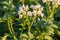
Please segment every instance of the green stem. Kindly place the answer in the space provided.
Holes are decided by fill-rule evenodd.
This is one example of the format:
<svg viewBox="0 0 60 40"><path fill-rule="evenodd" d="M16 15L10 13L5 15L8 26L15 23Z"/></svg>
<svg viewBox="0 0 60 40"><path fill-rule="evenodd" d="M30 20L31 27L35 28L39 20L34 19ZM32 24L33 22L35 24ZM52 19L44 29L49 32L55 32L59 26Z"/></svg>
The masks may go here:
<svg viewBox="0 0 60 40"><path fill-rule="evenodd" d="M17 39L14 33L13 26L12 27L13 23L12 25L13 20L10 18L8 18L8 27L10 32L13 36L14 40L18 40Z"/></svg>
<svg viewBox="0 0 60 40"><path fill-rule="evenodd" d="M8 28L11 34L12 34L11 27L10 26L10 22L8 18Z"/></svg>
<svg viewBox="0 0 60 40"><path fill-rule="evenodd" d="M37 16L35 16L32 22L33 23L28 22L28 40L32 40L30 38L30 34L29 36L31 28L33 24L36 20Z"/></svg>
<svg viewBox="0 0 60 40"><path fill-rule="evenodd" d="M11 29L14 34L13 26L12 25L13 25L12 22L14 20L10 19L11 24Z"/></svg>
<svg viewBox="0 0 60 40"><path fill-rule="evenodd" d="M14 36L14 40L17 40L16 36Z"/></svg>
<svg viewBox="0 0 60 40"><path fill-rule="evenodd" d="M26 3L25 2L25 0L22 0L22 4Z"/></svg>
<svg viewBox="0 0 60 40"><path fill-rule="evenodd" d="M50 13L49 18L52 18L54 16L55 12L54 13L55 8L51 9L51 15Z"/></svg>
<svg viewBox="0 0 60 40"><path fill-rule="evenodd" d="M31 27L29 25L28 30L28 40L30 40L30 34L29 36Z"/></svg>

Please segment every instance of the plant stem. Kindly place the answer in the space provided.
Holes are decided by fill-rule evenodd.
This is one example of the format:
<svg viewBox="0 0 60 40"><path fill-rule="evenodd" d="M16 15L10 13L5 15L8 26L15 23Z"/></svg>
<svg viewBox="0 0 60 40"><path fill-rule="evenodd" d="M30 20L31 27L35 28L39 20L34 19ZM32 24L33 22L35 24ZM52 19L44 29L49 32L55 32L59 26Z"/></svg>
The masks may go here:
<svg viewBox="0 0 60 40"><path fill-rule="evenodd" d="M28 27L28 40L30 40L30 31L31 27L29 25Z"/></svg>
<svg viewBox="0 0 60 40"><path fill-rule="evenodd" d="M8 18L7 22L8 20L8 27L11 34L12 34L11 25L10 24L10 20Z"/></svg>
<svg viewBox="0 0 60 40"><path fill-rule="evenodd" d="M22 4L26 3L25 2L25 0L22 0Z"/></svg>
<svg viewBox="0 0 60 40"><path fill-rule="evenodd" d="M17 39L14 33L13 26L12 27L13 23L12 25L13 19L12 18L8 18L8 27L10 32L13 36L14 40L18 40Z"/></svg>
<svg viewBox="0 0 60 40"><path fill-rule="evenodd" d="M17 40L16 36L14 36L14 40Z"/></svg>
<svg viewBox="0 0 60 40"><path fill-rule="evenodd" d="M53 17L55 13L54 12L54 8L53 10L52 8L51 13L49 17L50 18L52 18Z"/></svg>

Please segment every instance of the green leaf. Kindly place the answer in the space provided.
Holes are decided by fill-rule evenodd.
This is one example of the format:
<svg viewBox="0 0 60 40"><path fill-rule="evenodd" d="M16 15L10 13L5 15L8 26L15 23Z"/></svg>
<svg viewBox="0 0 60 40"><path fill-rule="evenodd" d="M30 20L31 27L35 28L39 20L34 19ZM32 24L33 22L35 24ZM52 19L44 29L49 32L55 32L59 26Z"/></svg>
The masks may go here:
<svg viewBox="0 0 60 40"><path fill-rule="evenodd" d="M20 37L23 38L28 38L27 34L21 34Z"/></svg>
<svg viewBox="0 0 60 40"><path fill-rule="evenodd" d="M6 34L2 37L2 40L8 40L6 38L9 36Z"/></svg>
<svg viewBox="0 0 60 40"><path fill-rule="evenodd" d="M51 37L47 35L46 37L45 35L45 40L53 40L52 37Z"/></svg>

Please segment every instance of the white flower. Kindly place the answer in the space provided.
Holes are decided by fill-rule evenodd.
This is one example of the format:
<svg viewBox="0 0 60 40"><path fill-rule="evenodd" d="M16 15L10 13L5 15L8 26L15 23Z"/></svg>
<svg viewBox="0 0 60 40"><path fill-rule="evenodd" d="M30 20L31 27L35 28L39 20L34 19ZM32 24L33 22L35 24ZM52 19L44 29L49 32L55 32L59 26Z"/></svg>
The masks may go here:
<svg viewBox="0 0 60 40"><path fill-rule="evenodd" d="M18 11L18 15L20 15L20 13L22 12Z"/></svg>
<svg viewBox="0 0 60 40"><path fill-rule="evenodd" d="M26 8L24 4L21 6L24 11Z"/></svg>
<svg viewBox="0 0 60 40"><path fill-rule="evenodd" d="M42 11L38 11L38 15L41 15L42 13Z"/></svg>
<svg viewBox="0 0 60 40"><path fill-rule="evenodd" d="M52 3L53 7L57 8L58 6L58 0L53 2Z"/></svg>
<svg viewBox="0 0 60 40"><path fill-rule="evenodd" d="M26 5L26 7L25 11L28 11L29 9L28 5Z"/></svg>
<svg viewBox="0 0 60 40"><path fill-rule="evenodd" d="M53 0L51 1L53 6L53 7L57 8L58 6L58 0Z"/></svg>
<svg viewBox="0 0 60 40"><path fill-rule="evenodd" d="M48 1L46 0L42 0L43 3L46 3Z"/></svg>
<svg viewBox="0 0 60 40"><path fill-rule="evenodd" d="M43 10L43 8L45 7L41 7L42 12Z"/></svg>
<svg viewBox="0 0 60 40"><path fill-rule="evenodd" d="M45 14L41 12L43 11L38 11L38 16L39 16L43 17L44 15Z"/></svg>
<svg viewBox="0 0 60 40"><path fill-rule="evenodd" d="M45 7L40 7L39 11L43 11L43 8Z"/></svg>
<svg viewBox="0 0 60 40"><path fill-rule="evenodd" d="M55 0L50 0L50 2L53 2Z"/></svg>
<svg viewBox="0 0 60 40"><path fill-rule="evenodd" d="M25 7L24 5L22 6L19 7L18 15L19 13L22 14L20 13L25 14L26 14L26 12L28 8L28 6Z"/></svg>
<svg viewBox="0 0 60 40"><path fill-rule="evenodd" d="M37 9L41 7L41 5L39 4L35 5L31 5L30 8L35 9Z"/></svg>
<svg viewBox="0 0 60 40"><path fill-rule="evenodd" d="M41 17L44 17L44 13L43 14L42 12Z"/></svg>
<svg viewBox="0 0 60 40"><path fill-rule="evenodd" d="M28 16L32 16L32 12L30 11L28 11L27 14Z"/></svg>
<svg viewBox="0 0 60 40"><path fill-rule="evenodd" d="M36 8L40 8L41 6L42 5L38 4L34 6L36 6Z"/></svg>
<svg viewBox="0 0 60 40"><path fill-rule="evenodd" d="M23 11L22 7L19 7L19 9L18 14L20 19L20 15L23 14L24 10Z"/></svg>
<svg viewBox="0 0 60 40"><path fill-rule="evenodd" d="M60 5L60 0L58 0L58 5Z"/></svg>
<svg viewBox="0 0 60 40"><path fill-rule="evenodd" d="M19 7L19 10L23 9L21 8L23 7Z"/></svg>
<svg viewBox="0 0 60 40"><path fill-rule="evenodd" d="M57 0L42 0L43 3L49 2L53 2Z"/></svg>
<svg viewBox="0 0 60 40"><path fill-rule="evenodd" d="M19 9L20 13L23 13L24 10L20 7Z"/></svg>
<svg viewBox="0 0 60 40"><path fill-rule="evenodd" d="M29 8L27 4L25 7L24 3L21 7L24 11L28 11Z"/></svg>
<svg viewBox="0 0 60 40"><path fill-rule="evenodd" d="M35 17L37 14L37 10L33 10L33 12L32 12Z"/></svg>
<svg viewBox="0 0 60 40"><path fill-rule="evenodd" d="M19 19L22 18L23 15L19 15Z"/></svg>
<svg viewBox="0 0 60 40"><path fill-rule="evenodd" d="M34 5L31 5L30 8L34 8Z"/></svg>
<svg viewBox="0 0 60 40"><path fill-rule="evenodd" d="M18 12L19 18L23 18L21 17L25 15L29 16L33 16L31 15L38 16L36 15L43 17L44 15L43 13L42 15L43 8L43 6L42 8L40 4L35 5L31 5L30 8L34 9L33 10L33 12L27 10L29 10L29 7L27 4L26 7L23 3L23 5L19 7L19 11Z"/></svg>

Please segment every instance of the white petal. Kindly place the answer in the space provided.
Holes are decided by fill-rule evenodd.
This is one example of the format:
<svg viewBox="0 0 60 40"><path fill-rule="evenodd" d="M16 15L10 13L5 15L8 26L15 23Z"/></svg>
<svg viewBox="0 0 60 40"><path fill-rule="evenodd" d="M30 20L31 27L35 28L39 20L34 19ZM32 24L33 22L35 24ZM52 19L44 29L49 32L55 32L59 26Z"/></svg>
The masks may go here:
<svg viewBox="0 0 60 40"><path fill-rule="evenodd" d="M27 14L28 16L32 16L32 12L30 11L28 11Z"/></svg>
<svg viewBox="0 0 60 40"><path fill-rule="evenodd" d="M43 3L47 2L47 0L42 0Z"/></svg>

